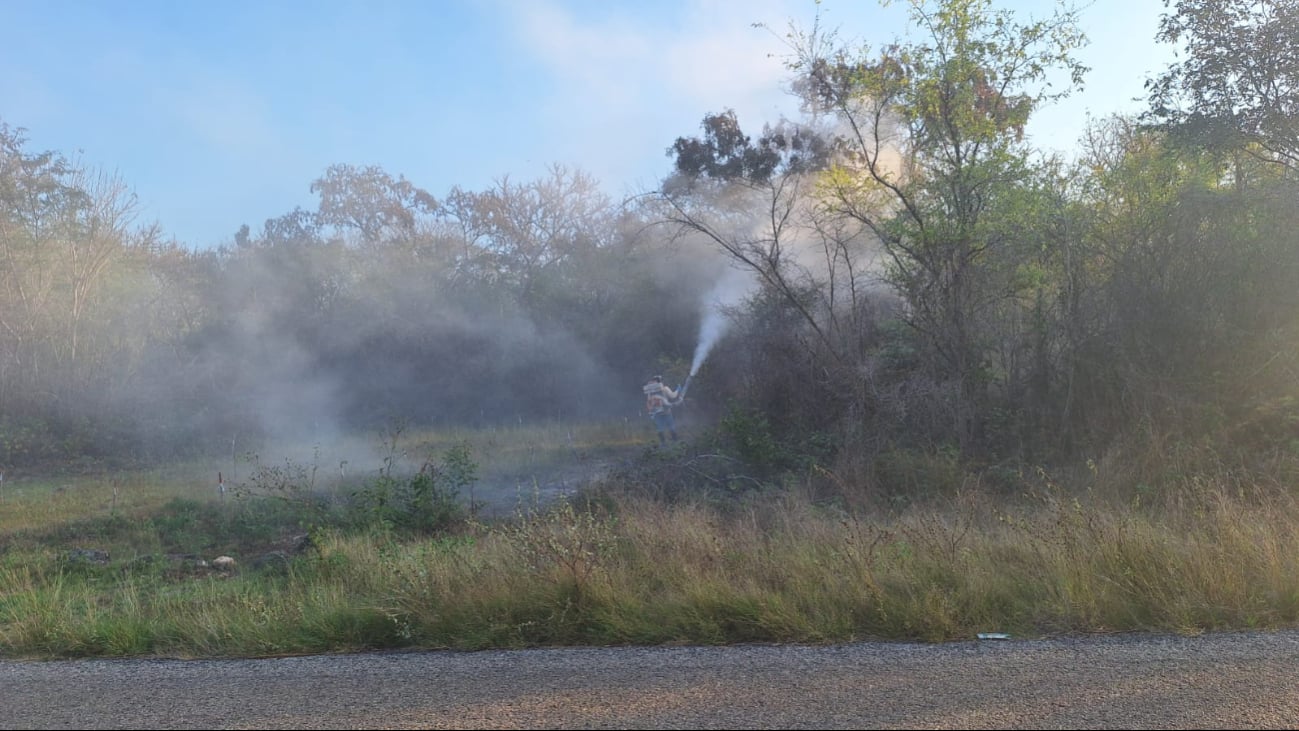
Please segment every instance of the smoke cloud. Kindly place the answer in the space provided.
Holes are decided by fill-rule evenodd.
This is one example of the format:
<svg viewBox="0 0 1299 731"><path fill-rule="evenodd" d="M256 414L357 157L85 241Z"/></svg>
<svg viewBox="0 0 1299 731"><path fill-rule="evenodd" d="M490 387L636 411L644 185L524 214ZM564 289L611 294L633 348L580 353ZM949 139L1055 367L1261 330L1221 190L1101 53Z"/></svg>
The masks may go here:
<svg viewBox="0 0 1299 731"><path fill-rule="evenodd" d="M701 322L699 338L690 369L690 376L694 376L703 364L713 348L725 333L730 323L729 310L740 303L753 287L753 279L747 272L731 267L704 297L704 312Z"/></svg>

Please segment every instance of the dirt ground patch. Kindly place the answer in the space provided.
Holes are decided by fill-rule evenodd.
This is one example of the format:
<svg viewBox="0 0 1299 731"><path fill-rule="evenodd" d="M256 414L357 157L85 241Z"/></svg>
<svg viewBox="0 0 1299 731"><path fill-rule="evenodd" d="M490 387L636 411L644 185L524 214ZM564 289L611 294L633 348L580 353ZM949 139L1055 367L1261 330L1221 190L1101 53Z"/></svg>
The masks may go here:
<svg viewBox="0 0 1299 731"><path fill-rule="evenodd" d="M471 499L476 517L487 519L507 518L514 515L531 512L544 507L559 499L570 497L603 479L619 461L605 460L555 467L549 469L508 474L488 475L459 497L469 507Z"/></svg>

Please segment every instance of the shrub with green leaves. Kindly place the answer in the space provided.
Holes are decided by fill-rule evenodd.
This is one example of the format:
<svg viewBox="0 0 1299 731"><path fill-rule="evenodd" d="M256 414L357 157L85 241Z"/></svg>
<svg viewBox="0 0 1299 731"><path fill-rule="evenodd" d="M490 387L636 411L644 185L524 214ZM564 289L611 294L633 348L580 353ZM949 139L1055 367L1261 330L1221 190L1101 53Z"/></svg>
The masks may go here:
<svg viewBox="0 0 1299 731"><path fill-rule="evenodd" d="M353 494L352 509L382 525L400 530L429 534L450 528L464 519L465 510L459 499L461 490L472 486L477 479L477 466L466 444L459 444L447 449L441 460L427 459L413 475L398 474L394 460L390 460L377 478Z"/></svg>

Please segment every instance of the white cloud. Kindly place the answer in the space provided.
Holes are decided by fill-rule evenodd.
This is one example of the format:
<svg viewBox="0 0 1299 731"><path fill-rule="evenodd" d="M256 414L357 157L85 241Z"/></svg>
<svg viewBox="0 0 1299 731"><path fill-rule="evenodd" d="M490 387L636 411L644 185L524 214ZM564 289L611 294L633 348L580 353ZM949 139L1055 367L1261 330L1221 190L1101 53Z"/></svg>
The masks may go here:
<svg viewBox="0 0 1299 731"><path fill-rule="evenodd" d="M652 79L646 60L655 52L655 40L637 31L634 19L628 16L617 16L595 22L558 3L539 2L529 4L515 17L520 35L540 63L551 70L556 83L557 101L568 104L577 99L600 99L607 105L613 103L631 104L640 96L645 84Z"/></svg>
<svg viewBox="0 0 1299 731"><path fill-rule="evenodd" d="M692 0L682 3L654 5L605 5L601 12L580 11L571 4L555 1L529 3L513 17L522 52L530 53L552 76L554 87L544 109L537 110L538 138L552 140L551 161L591 160L583 166L604 182L632 183L637 176L666 172L670 164L663 152L677 136L695 134L705 114L735 109L744 127L755 132L797 107L783 89L787 73L778 54L786 50L771 30L752 27L755 22L767 23L774 30L784 29L798 4L779 0L748 2Z"/></svg>
<svg viewBox="0 0 1299 731"><path fill-rule="evenodd" d="M738 113L767 111L763 108L786 96L781 90L788 75L781 57L787 50L777 35L789 19L782 4L747 4L740 10L729 3L693 3L686 25L695 31L672 40L671 53L664 58L665 76L693 104L716 104L719 99L732 98ZM766 28L754 28L757 22L766 23Z"/></svg>

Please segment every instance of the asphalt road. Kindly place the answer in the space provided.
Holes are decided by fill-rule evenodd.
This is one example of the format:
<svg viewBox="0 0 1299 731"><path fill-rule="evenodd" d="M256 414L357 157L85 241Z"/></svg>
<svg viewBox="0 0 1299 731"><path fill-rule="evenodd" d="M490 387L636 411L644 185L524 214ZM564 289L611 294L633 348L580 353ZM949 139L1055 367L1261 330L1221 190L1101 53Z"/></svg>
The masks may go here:
<svg viewBox="0 0 1299 731"><path fill-rule="evenodd" d="M247 660L164 660L0 661L0 729L56 729L625 728L749 728L812 729L861 728L1202 729L1299 728L1299 631L1178 637L1143 635L1021 641L1014 639L941 644L865 643L824 647L776 646L548 649L519 651L377 653Z"/></svg>

